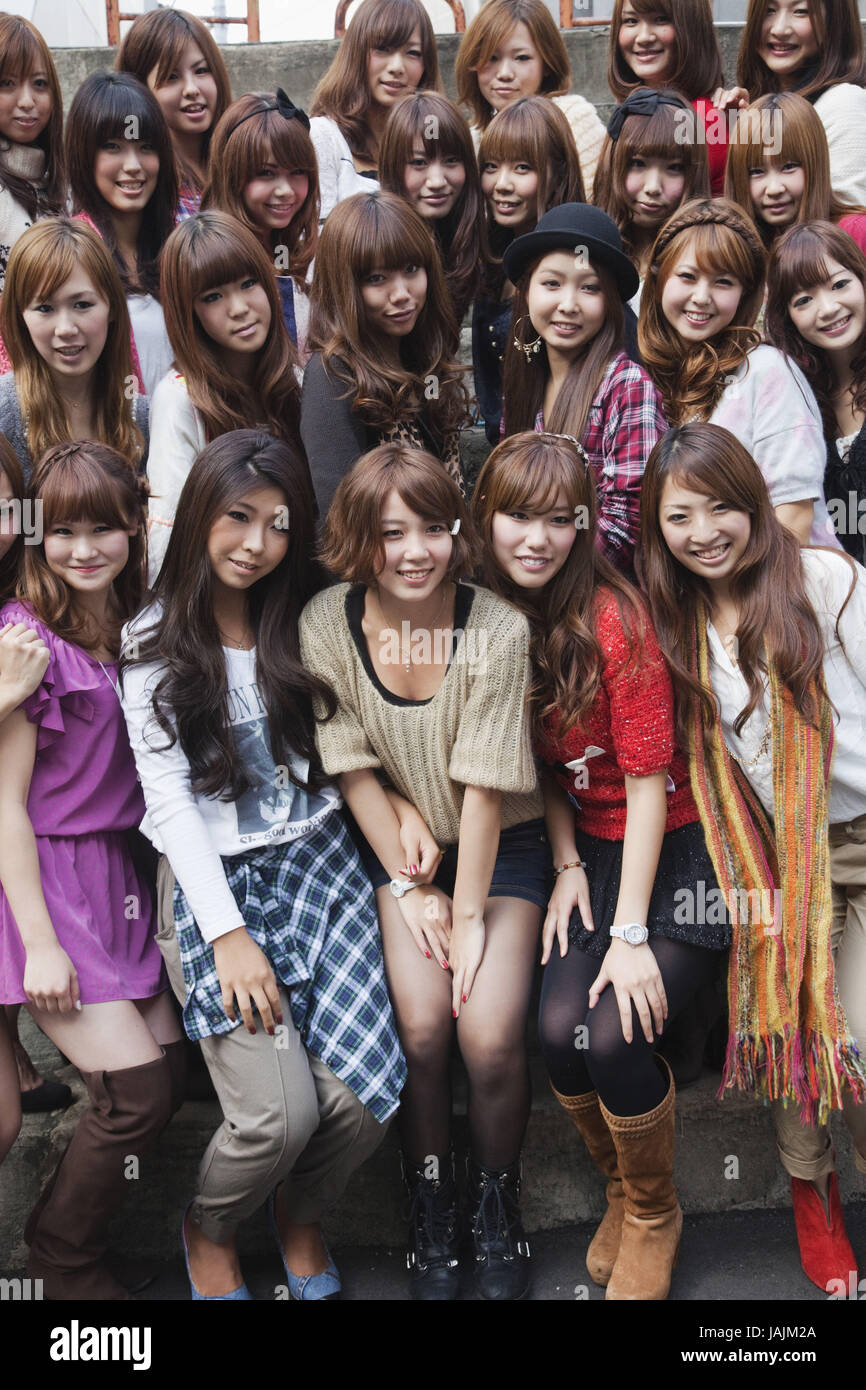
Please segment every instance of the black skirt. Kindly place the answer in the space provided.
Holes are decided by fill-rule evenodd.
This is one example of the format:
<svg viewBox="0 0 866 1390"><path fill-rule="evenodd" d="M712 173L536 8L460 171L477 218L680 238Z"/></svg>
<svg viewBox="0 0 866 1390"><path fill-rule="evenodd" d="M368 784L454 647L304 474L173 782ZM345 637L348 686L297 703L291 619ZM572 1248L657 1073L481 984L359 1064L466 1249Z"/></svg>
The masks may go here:
<svg viewBox="0 0 866 1390"><path fill-rule="evenodd" d="M664 835L646 923L651 937L657 935L714 950L725 949L731 942L730 918L711 862L700 821L670 831ZM620 888L623 841L597 838L583 833L576 828L576 845L587 872L595 932L585 931L577 907L572 913L568 936L569 942L593 956L602 958L610 944L610 926L613 922Z"/></svg>

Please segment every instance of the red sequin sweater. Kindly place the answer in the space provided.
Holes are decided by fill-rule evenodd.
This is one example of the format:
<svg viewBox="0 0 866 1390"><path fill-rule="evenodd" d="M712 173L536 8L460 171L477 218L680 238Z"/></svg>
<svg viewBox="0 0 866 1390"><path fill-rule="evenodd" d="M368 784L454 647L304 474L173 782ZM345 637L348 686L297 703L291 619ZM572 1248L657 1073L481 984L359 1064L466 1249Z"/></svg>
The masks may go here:
<svg viewBox="0 0 866 1390"><path fill-rule="evenodd" d="M537 753L554 768L559 784L578 802L577 825L585 833L605 840L623 840L626 820L625 776L643 777L668 771L668 809L665 832L700 820L692 795L687 762L674 741L674 699L671 678L650 622L645 621L643 654L633 661L615 596L607 589L600 594L596 615L596 636L603 654L602 678L594 704L579 725L561 734L556 715L549 718Z"/></svg>

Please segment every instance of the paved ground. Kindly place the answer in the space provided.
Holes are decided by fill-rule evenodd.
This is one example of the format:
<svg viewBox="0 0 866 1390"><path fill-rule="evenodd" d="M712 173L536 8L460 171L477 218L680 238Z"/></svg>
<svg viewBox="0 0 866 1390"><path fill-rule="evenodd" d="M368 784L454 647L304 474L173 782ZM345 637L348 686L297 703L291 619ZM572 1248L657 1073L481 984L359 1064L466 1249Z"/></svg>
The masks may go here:
<svg viewBox="0 0 866 1390"><path fill-rule="evenodd" d="M800 1267L791 1212L786 1211L753 1211L688 1217L672 1290L672 1301L755 1301L828 1302L825 1294L807 1280ZM593 1228L575 1227L534 1236L531 1241L534 1267L532 1301L603 1300L604 1292L589 1281L582 1259ZM342 1248L337 1252L344 1288L345 1301L402 1301L408 1299L404 1253L402 1249ZM188 1287L180 1260L160 1268L157 1280L139 1296L141 1301L175 1301L188 1299ZM274 1289L285 1281L275 1253L274 1260L245 1262L246 1279L256 1299L274 1299ZM862 1271L866 1274L866 1204L847 1205L846 1225ZM467 1279L462 1298L472 1299L471 1283ZM866 1279L860 1294L866 1300Z"/></svg>

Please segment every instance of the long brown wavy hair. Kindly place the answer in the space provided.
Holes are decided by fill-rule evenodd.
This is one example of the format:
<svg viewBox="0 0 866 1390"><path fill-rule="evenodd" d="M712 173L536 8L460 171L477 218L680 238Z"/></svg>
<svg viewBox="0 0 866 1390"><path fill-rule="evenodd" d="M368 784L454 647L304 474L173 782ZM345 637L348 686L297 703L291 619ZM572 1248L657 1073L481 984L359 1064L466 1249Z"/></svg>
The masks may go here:
<svg viewBox="0 0 866 1390"><path fill-rule="evenodd" d="M455 73L458 103L470 110L473 124L483 132L495 114L481 95L477 74L500 45L504 43L518 24L524 23L541 60L544 68L539 94L549 97L566 94L571 86L571 72L567 51L560 30L543 0L487 0L471 22L461 40L455 63Z"/></svg>
<svg viewBox="0 0 866 1390"><path fill-rule="evenodd" d="M639 595L596 545L597 506L595 480L574 445L568 439L529 431L512 436L498 445L483 465L473 494L472 513L482 544L481 582L524 612L530 623L533 676L530 706L536 741L541 739L545 724L552 718L563 733L573 728L590 709L599 691L604 657L597 638L596 623L599 600L613 594L631 644L633 661L641 655L647 618ZM494 553L492 537L494 514L516 510L544 512L554 506L560 493L566 496L567 510L587 521L576 529L576 539L562 568L541 591L528 591L514 584L501 570Z"/></svg>
<svg viewBox="0 0 866 1390"><path fill-rule="evenodd" d="M286 120L274 106L275 96L270 93L250 93L238 99L227 109L213 132L209 178L201 197L201 210L213 209L229 213L256 235L273 255L284 245L288 254L287 270L300 289L306 289L307 274L316 252L319 216L319 188L317 159L310 136L298 119ZM243 200L243 188L268 164L306 173L309 181L308 196L287 227L262 231L252 220Z"/></svg>
<svg viewBox="0 0 866 1390"><path fill-rule="evenodd" d="M486 163L524 162L538 174L538 218L552 208L567 202L585 202L586 198L577 150L567 119L555 104L542 96L517 99L495 115L482 136L478 152L478 167L483 174ZM507 245L514 237L514 232L497 226L486 205L487 230L491 254L487 275L488 286L493 294L499 294L504 277L501 258Z"/></svg>
<svg viewBox="0 0 866 1390"><path fill-rule="evenodd" d="M375 139L368 123L367 115L371 100L367 66L369 54L376 49L390 52L406 45L415 29L420 32L423 67L419 88L441 89L437 46L430 18L420 0L362 0L329 67L316 85L310 110L312 116L325 116L335 121L355 157L375 163L378 157Z"/></svg>
<svg viewBox="0 0 866 1390"><path fill-rule="evenodd" d="M775 245L771 254L768 273L768 298L765 329L769 341L798 364L811 386L821 409L826 438L834 439L838 433L833 397L836 381L827 352L802 337L791 319L789 306L795 295L828 279L828 263L834 260L859 279L866 292L866 257L849 233L824 220L791 227ZM864 334L851 363L854 407L866 415L866 338Z"/></svg>
<svg viewBox="0 0 866 1390"><path fill-rule="evenodd" d="M590 408L611 360L623 350L625 322L623 304L613 278L603 265L590 263L602 287L606 311L600 330L585 346L572 365L557 395L550 418L545 420L545 426L554 433L571 434L580 441L585 430ZM552 252L546 251L532 262L517 284L503 370L503 406L506 434L510 436L532 430L542 405L550 374L546 345L543 341L529 360L516 344L522 333L532 329L528 300L530 282L539 265ZM528 326L525 330L517 328L522 317Z"/></svg>
<svg viewBox="0 0 866 1390"><path fill-rule="evenodd" d="M63 402L54 385L48 367L34 345L22 314L33 303L49 299L79 266L109 306L110 318L106 342L92 373L91 390L98 439L136 463L144 455L144 439L134 421L128 390L134 380L130 344L130 323L124 291L109 251L97 232L80 220L54 216L40 221L25 230L14 245L8 263L4 293L0 299L0 332L11 361L19 403L27 424L28 449L34 461L53 445L70 441L70 427Z"/></svg>
<svg viewBox="0 0 866 1390"><path fill-rule="evenodd" d="M805 65L799 74L800 82L795 88L803 97L813 100L828 88L839 83L866 84L866 69L861 21L856 0L806 0L818 48L818 59ZM758 53L762 28L769 0L750 0L739 49L737 71L738 83L749 92L753 100L767 93L781 91L781 80L767 66Z"/></svg>
<svg viewBox="0 0 866 1390"><path fill-rule="evenodd" d="M19 528L5 554L0 554L0 602L5 601L14 592L22 562L24 547L23 529ZM10 496L8 500L13 503L21 504L25 496L25 487L22 469L14 450L4 435L0 432L0 473L5 474L9 484Z"/></svg>
<svg viewBox="0 0 866 1390"><path fill-rule="evenodd" d="M670 479L751 516L751 532L745 551L730 578L730 592L739 609L738 660L749 689L749 699L733 724L738 734L763 698L767 662L774 661L781 681L788 688L802 717L814 725L818 717L812 682L823 688L824 643L819 625L806 593L799 545L794 535L777 520L761 471L743 445L728 430L709 423L690 423L668 431L651 452L641 487L641 538L638 554L638 572L659 641L671 669L677 694L677 734L681 748L692 748L690 705L695 694L701 702L705 732L708 737L717 719L714 697L689 671L700 598L710 604L710 586L676 560L661 534L660 519L665 483Z"/></svg>
<svg viewBox="0 0 866 1390"><path fill-rule="evenodd" d="M638 328L638 343L642 360L661 394L667 419L677 425L699 414L711 415L721 397L727 375L735 371L762 340L754 325L763 299L766 256L760 237L751 219L727 199L707 199L687 203L665 224L652 249L650 271L644 283ZM689 345L676 332L662 311L662 292L679 259L688 250L698 267L708 273L730 273L743 283L743 293L733 321L715 340Z"/></svg>
<svg viewBox="0 0 866 1390"><path fill-rule="evenodd" d="M0 13L0 80L44 72L51 95L51 113L47 125L33 144L46 154L45 171L38 188L29 180L13 173L6 166L3 147L8 143L0 140L0 183L24 208L31 221L43 215L63 212L66 194L63 149L63 104L59 79L51 53L42 35L34 25L19 15Z"/></svg>
<svg viewBox="0 0 866 1390"><path fill-rule="evenodd" d="M694 133L696 129L695 115L690 107L686 110L687 122L682 122L683 109L663 104L650 116L634 114L627 117L616 141L606 135L601 151L595 177L592 201L610 216L620 230L625 253L636 259L630 236L632 225L630 201L624 184L633 158L682 162L685 182L680 206L691 200L710 197L710 175L706 143L699 139L683 140L684 123Z"/></svg>
<svg viewBox="0 0 866 1390"><path fill-rule="evenodd" d="M380 148L379 181L383 190L405 197L404 172L413 156L416 141L420 141L429 158L455 158L462 163L466 176L465 184L452 212L445 219L431 220L428 225L439 245L446 282L459 324L476 295L487 254L484 203L475 153L469 128L463 116L449 99L436 92L420 91L401 100L390 114Z"/></svg>
<svg viewBox="0 0 866 1390"><path fill-rule="evenodd" d="M153 720L171 748L177 741L190 765L192 793L235 801L249 786L231 731L225 658L214 612L214 577L207 550L211 528L228 509L252 489L279 488L285 496L289 519L287 552L277 567L248 590L248 620L256 641L256 679L267 714L274 763L288 767L291 752L310 760L310 776L304 786L315 790L325 782L315 746L312 697L321 698L328 716L334 713L337 703L329 688L301 666L297 621L305 603L321 585L322 575L311 551L315 534L312 491L305 459L286 443L260 431L242 430L221 435L198 455L183 486L163 565L153 591L155 621L148 623L149 609L132 631L122 654L120 676L135 663L156 661L166 669L152 695Z"/></svg>
<svg viewBox="0 0 866 1390"><path fill-rule="evenodd" d="M712 0L629 0L637 15L667 16L674 25L676 42L675 70L665 81L665 85L679 91L691 101L712 96L716 89L724 85L720 50L713 22ZM614 96L620 103L635 89L645 84L631 69L620 49L618 40L625 0L615 0L610 26L610 38L608 68L608 84Z"/></svg>
<svg viewBox="0 0 866 1390"><path fill-rule="evenodd" d="M107 631L94 632L92 620L76 609L75 593L48 568L43 543L25 545L23 567L16 588L17 597L29 604L36 618L60 637L89 651L105 644L119 652L121 626L136 613L145 590L146 566L146 482L116 450L94 440L56 445L45 453L33 471L28 496L40 505L43 536L55 525L79 521L104 524L114 529L137 530L129 540L129 559L114 581Z"/></svg>
<svg viewBox="0 0 866 1390"><path fill-rule="evenodd" d="M424 417L442 445L446 435L466 421L467 401L462 369L456 361L457 327L434 239L422 217L398 195L380 192L354 194L337 205L322 228L312 288L308 349L321 353L325 368L345 385L355 412L372 427L386 430L401 421ZM367 312L361 292L363 278L374 268L401 269L411 262L424 268L427 275L427 298L412 332L401 340L401 364L398 368L383 360L366 330ZM428 389L434 380L438 396Z"/></svg>
<svg viewBox="0 0 866 1390"><path fill-rule="evenodd" d="M115 63L116 70L131 73L147 86L149 76L156 67L153 91L166 84L174 68L178 66L185 48L192 42L198 46L215 81L217 96L212 125L202 136L202 162L207 164L212 135L215 127L231 100L230 78L224 60L207 24L197 17L184 11L171 8L152 9L136 17L121 43ZM178 182L199 192L202 185L197 173L180 152L174 151Z"/></svg>
<svg viewBox="0 0 866 1390"><path fill-rule="evenodd" d="M750 169L764 164L767 142L764 137L771 129L775 144L776 131L781 138L780 146L773 156L782 165L790 161L801 165L805 178L805 186L796 221L800 224L820 220L838 223L843 216L866 212L863 207L847 203L836 196L831 186L829 150L825 131L820 118L809 101L794 92L768 94L754 102L738 115L734 138L729 147L725 180L725 196L740 206L754 221L768 249L785 229L775 229L761 219L753 205L750 189Z"/></svg>
<svg viewBox="0 0 866 1390"><path fill-rule="evenodd" d="M202 415L208 439L238 428L252 428L265 422L271 432L300 450L300 390L295 372L298 357L285 328L276 280L271 262L255 235L226 212L204 211L180 223L166 242L161 263L161 290L167 331L178 369L185 378L189 398ZM265 343L257 353L252 391L225 368L217 346L203 330L195 310L195 299L210 288L252 276L264 287L271 311L271 323Z"/></svg>

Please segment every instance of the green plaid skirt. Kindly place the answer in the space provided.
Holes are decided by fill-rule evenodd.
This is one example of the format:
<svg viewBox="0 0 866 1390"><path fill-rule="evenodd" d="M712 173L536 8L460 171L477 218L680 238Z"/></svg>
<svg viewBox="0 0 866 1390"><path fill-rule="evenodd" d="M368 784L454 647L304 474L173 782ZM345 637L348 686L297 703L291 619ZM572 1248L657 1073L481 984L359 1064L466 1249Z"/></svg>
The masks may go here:
<svg viewBox="0 0 866 1390"><path fill-rule="evenodd" d="M385 981L380 934L372 889L339 812L334 812L311 834L278 846L222 859L227 881L252 939L259 945L288 994L292 1018L307 1050L326 1064L382 1122L396 1110L407 1074ZM186 988L183 1016L186 1033L194 1040L231 1031L243 1021L230 1022L224 1011L212 946L203 939L181 888L174 884L174 917Z"/></svg>

